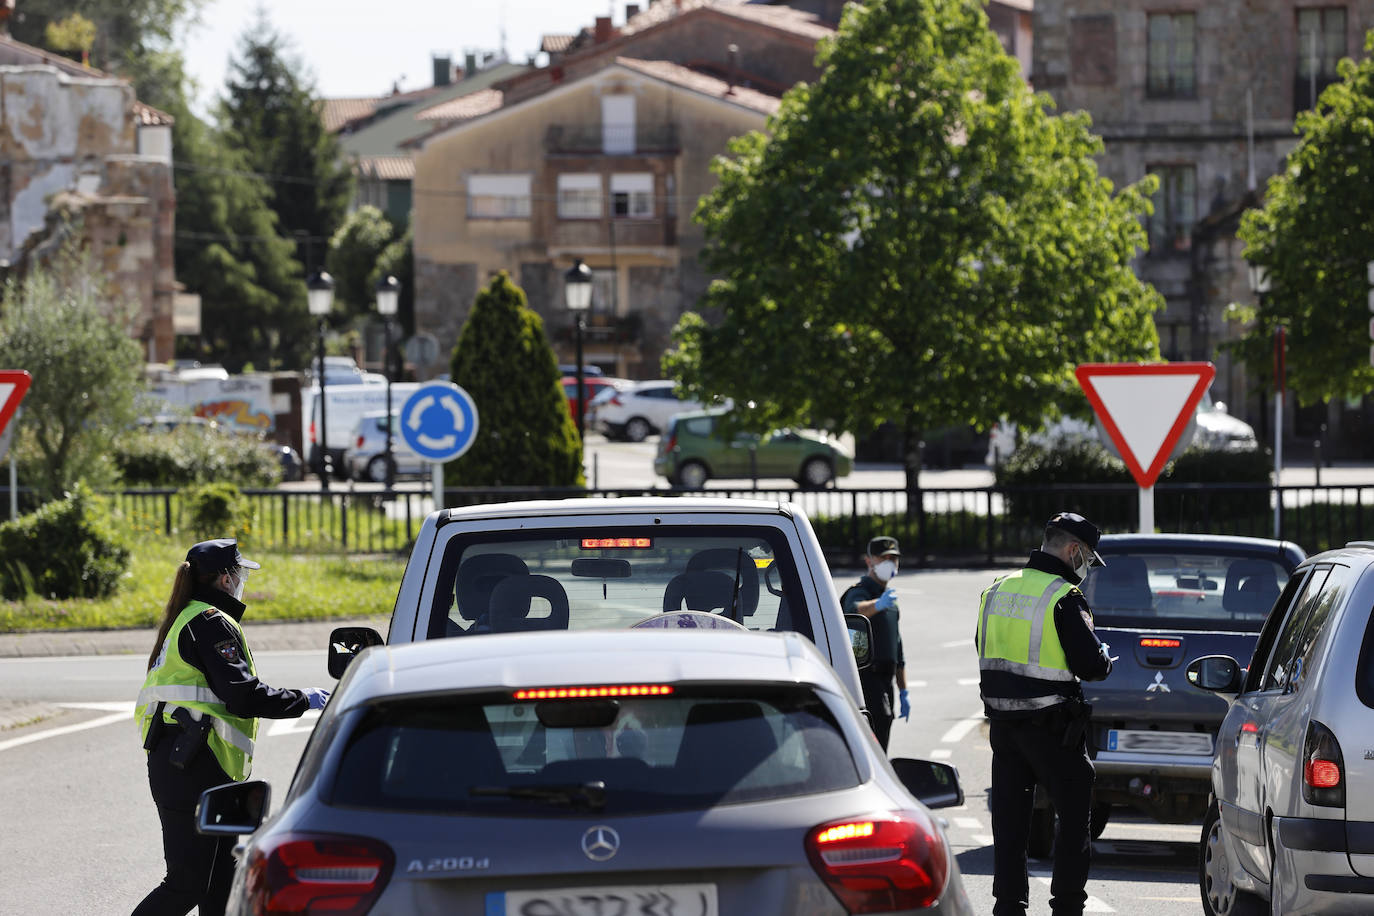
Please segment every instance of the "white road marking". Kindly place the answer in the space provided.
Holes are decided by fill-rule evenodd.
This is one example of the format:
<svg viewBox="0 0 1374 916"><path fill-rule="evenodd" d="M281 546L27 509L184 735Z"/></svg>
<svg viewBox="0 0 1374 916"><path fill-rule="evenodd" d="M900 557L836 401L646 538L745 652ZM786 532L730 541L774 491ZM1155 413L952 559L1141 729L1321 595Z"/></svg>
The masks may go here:
<svg viewBox="0 0 1374 916"><path fill-rule="evenodd" d="M930 751L928 755L928 759L935 760L940 760L949 759L952 755L952 750L945 748L938 748Z"/></svg>
<svg viewBox="0 0 1374 916"><path fill-rule="evenodd" d="M994 845L994 840L992 836L987 834L973 834L970 838L974 844L985 847Z"/></svg>
<svg viewBox="0 0 1374 916"><path fill-rule="evenodd" d="M1083 912L1108 913L1113 913L1117 911L1095 896L1089 895L1086 900ZM1048 887L1051 883L1051 873L1039 869L1030 870L1029 874Z"/></svg>
<svg viewBox="0 0 1374 916"><path fill-rule="evenodd" d="M132 719L132 709L127 712L119 712L76 724L49 729L0 742L0 751L46 739L83 730L100 727L127 719Z"/></svg>
<svg viewBox="0 0 1374 916"><path fill-rule="evenodd" d="M84 702L55 704L62 708L106 711L109 715L74 724L45 729L0 742L0 751L84 730L96 728L133 718L136 703L126 702ZM321 711L311 709L298 719L272 720L260 737L271 737L296 733L308 733L313 730Z"/></svg>
<svg viewBox="0 0 1374 916"><path fill-rule="evenodd" d="M983 826L980 819L972 817L955 817L954 821L956 825L963 829L972 830L981 830Z"/></svg>
<svg viewBox="0 0 1374 916"><path fill-rule="evenodd" d="M947 649L968 646L970 647L974 645L974 641L971 637L966 639L958 640L942 643L939 648Z"/></svg>
<svg viewBox="0 0 1374 916"><path fill-rule="evenodd" d="M282 719L270 720L270 725L266 731L265 737L273 737L297 733L308 733L312 731L320 715L320 710L309 710L300 717L295 719Z"/></svg>
<svg viewBox="0 0 1374 916"><path fill-rule="evenodd" d="M967 734L980 725L984 717L981 708L976 714L957 723L939 739L941 744L955 744L962 740Z"/></svg>
<svg viewBox="0 0 1374 916"><path fill-rule="evenodd" d="M971 686L980 684L980 677L972 677L970 678L962 678L958 679L957 684L960 686Z"/></svg>
<svg viewBox="0 0 1374 916"><path fill-rule="evenodd" d="M907 680L907 688L924 688L928 686L928 682L923 680Z"/></svg>

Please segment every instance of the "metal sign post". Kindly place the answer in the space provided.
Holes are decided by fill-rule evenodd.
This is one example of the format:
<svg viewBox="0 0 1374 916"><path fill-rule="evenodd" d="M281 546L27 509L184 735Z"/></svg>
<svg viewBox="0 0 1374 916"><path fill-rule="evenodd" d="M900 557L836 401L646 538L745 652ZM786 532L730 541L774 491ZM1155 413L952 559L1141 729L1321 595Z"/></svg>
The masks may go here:
<svg viewBox="0 0 1374 916"><path fill-rule="evenodd" d="M449 382L433 382L420 387L406 401L398 413L398 422L402 436L416 454L431 462L435 510L443 508L444 463L460 456L470 448L478 430L478 415L475 403L465 390Z"/></svg>

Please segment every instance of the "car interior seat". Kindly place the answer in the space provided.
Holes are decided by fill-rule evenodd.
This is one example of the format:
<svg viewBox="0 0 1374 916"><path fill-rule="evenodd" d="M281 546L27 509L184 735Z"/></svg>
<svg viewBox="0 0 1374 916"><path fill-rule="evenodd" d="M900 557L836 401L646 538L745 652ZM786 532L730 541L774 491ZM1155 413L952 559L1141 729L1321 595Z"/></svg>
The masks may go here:
<svg viewBox="0 0 1374 916"><path fill-rule="evenodd" d="M686 568L688 573L710 570L721 572L730 578L732 590L738 570L739 586L738 600L741 618L747 618L754 615L758 607L760 593L759 572L754 560L748 553L737 548L722 547L704 549L694 554L688 561Z"/></svg>
<svg viewBox="0 0 1374 916"><path fill-rule="evenodd" d="M539 630L568 629L570 613L569 600L561 584L551 577L542 575L506 576L496 584L491 593L489 618L491 632L513 632ZM547 615L530 616L534 597L541 599L549 605Z"/></svg>
<svg viewBox="0 0 1374 916"><path fill-rule="evenodd" d="M393 731L391 753L374 755L383 763L378 787L382 796L394 802L409 799L421 804L431 804L436 797L464 806L468 799L467 788L474 785L501 785L508 781L507 772L489 725L479 713L474 716L464 716L461 723L450 722L444 727L426 727L404 726Z"/></svg>
<svg viewBox="0 0 1374 916"><path fill-rule="evenodd" d="M1107 565L1096 569L1092 572L1085 590L1089 605L1094 611L1101 610L1150 611L1153 605L1153 594L1149 584L1146 563L1142 558L1131 556L1113 556L1107 559Z"/></svg>
<svg viewBox="0 0 1374 916"><path fill-rule="evenodd" d="M1254 559L1242 559L1232 563L1228 569L1223 595L1223 608L1234 615L1255 616L1261 617L1267 614L1280 594L1275 565L1270 561Z"/></svg>
<svg viewBox="0 0 1374 916"><path fill-rule="evenodd" d="M778 751L777 739L758 702L708 701L695 704L686 717L683 736L675 761L675 783L691 794L722 793L739 784L756 768Z"/></svg>
<svg viewBox="0 0 1374 916"><path fill-rule="evenodd" d="M455 582L455 591L458 615L470 625L487 616L493 590L498 583L509 576L528 576L528 567L522 559L512 554L496 553L475 555L464 559L458 569ZM466 631L455 621L450 620L448 635L459 635Z"/></svg>
<svg viewBox="0 0 1374 916"><path fill-rule="evenodd" d="M703 570L682 573L669 580L664 592L663 611L668 612L687 610L727 613L731 605L734 586L733 578L725 573L713 570ZM741 608L744 598L741 594Z"/></svg>

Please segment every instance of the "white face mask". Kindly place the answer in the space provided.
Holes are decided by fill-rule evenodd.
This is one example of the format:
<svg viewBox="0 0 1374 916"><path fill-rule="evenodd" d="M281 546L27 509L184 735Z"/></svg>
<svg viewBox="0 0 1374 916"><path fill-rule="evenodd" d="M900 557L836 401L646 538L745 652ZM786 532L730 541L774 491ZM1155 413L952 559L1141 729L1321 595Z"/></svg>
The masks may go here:
<svg viewBox="0 0 1374 916"><path fill-rule="evenodd" d="M891 581L897 573L897 565L895 561L889 560L884 560L873 567L873 574L876 579L884 582Z"/></svg>
<svg viewBox="0 0 1374 916"><path fill-rule="evenodd" d="M1080 545L1074 567L1074 571L1081 581L1086 579L1091 565L1091 558Z"/></svg>

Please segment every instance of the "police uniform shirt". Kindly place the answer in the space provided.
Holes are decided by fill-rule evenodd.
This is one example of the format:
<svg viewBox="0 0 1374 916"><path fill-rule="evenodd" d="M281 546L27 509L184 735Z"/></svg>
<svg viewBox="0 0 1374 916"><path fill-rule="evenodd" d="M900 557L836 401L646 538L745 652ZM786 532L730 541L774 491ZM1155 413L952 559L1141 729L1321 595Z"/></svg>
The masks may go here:
<svg viewBox="0 0 1374 916"><path fill-rule="evenodd" d="M203 672L210 687L223 702L231 715L248 718L291 718L299 716L309 708L308 696L301 690L269 687L253 674L246 659L246 650L238 632L224 617L229 614L235 622L240 621L246 608L243 603L218 589L199 587L192 593L192 599L209 603L213 608L193 617L183 628L178 639L178 651L185 662Z"/></svg>
<svg viewBox="0 0 1374 916"><path fill-rule="evenodd" d="M1080 680L1095 681L1105 679L1111 671L1111 664L1100 651L1101 644L1092 627L1089 607L1081 591L1076 587L1063 596L1055 605L1053 617L1057 635L1063 648L1070 672ZM1037 696L1062 692L1066 698L1083 696L1078 681L1067 682L1035 679L1005 671L985 670L981 675L983 683L993 695L1002 697ZM1068 565L1053 555L1037 549L1031 552L1026 568L1058 576L1070 583L1079 582L1078 578ZM1010 712L985 709L988 716L1014 718L1034 714L1034 710Z"/></svg>
<svg viewBox="0 0 1374 916"><path fill-rule="evenodd" d="M899 630L899 614L896 607L875 611L869 618L872 630L872 663L876 666L890 670L905 667L904 651ZM858 613L856 607L858 603L875 599L881 596L887 587L879 583L869 575L865 575L842 595L842 609L844 613Z"/></svg>

